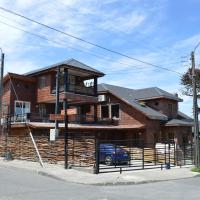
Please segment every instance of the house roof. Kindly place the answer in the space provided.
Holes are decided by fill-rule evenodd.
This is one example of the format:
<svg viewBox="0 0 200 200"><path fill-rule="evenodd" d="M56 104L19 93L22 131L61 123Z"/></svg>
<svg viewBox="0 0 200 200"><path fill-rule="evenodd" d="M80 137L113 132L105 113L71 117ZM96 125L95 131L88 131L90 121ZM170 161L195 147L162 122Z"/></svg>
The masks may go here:
<svg viewBox="0 0 200 200"><path fill-rule="evenodd" d="M13 73L8 73L4 76L3 81L4 83L9 80L11 79L15 79L25 81L32 82L36 82L36 79L33 77L28 77L26 76Z"/></svg>
<svg viewBox="0 0 200 200"><path fill-rule="evenodd" d="M178 101L182 101L183 100L177 97L177 96L163 90L157 87L153 87L141 89L136 89L138 90L122 87L106 84L103 83L98 86L98 91L101 92L106 91L110 89L114 89L120 93L125 90L126 91L129 93L129 97L130 96L136 100L145 100L159 98L165 98L174 100Z"/></svg>
<svg viewBox="0 0 200 200"><path fill-rule="evenodd" d="M157 98L165 98L174 100L178 101L182 101L182 99L178 98L179 97L175 95L161 89L157 87L149 87L151 88L147 88L135 90L134 95L135 95L135 99L142 100L152 99Z"/></svg>
<svg viewBox="0 0 200 200"><path fill-rule="evenodd" d="M178 118L184 119L189 121L193 121L193 119L187 115L183 113L180 111L178 111Z"/></svg>
<svg viewBox="0 0 200 200"><path fill-rule="evenodd" d="M127 88L116 86L111 85L107 84L99 84L98 87L98 91L101 92L108 92L119 98L136 109L140 111L144 114L151 119L167 120L168 118L167 116L145 105L141 105L135 98L135 94L134 96L135 90Z"/></svg>
<svg viewBox="0 0 200 200"><path fill-rule="evenodd" d="M166 123L165 126L193 126L193 122L185 120L176 119L172 119Z"/></svg>
<svg viewBox="0 0 200 200"><path fill-rule="evenodd" d="M81 70L86 70L90 72L94 73L99 76L104 76L104 73L101 72L81 62L75 59L72 58L52 65L46 67L40 68L36 70L31 71L24 74L24 75L29 76L33 76L40 73L44 72L48 70L53 69L59 66L69 66L67 67Z"/></svg>

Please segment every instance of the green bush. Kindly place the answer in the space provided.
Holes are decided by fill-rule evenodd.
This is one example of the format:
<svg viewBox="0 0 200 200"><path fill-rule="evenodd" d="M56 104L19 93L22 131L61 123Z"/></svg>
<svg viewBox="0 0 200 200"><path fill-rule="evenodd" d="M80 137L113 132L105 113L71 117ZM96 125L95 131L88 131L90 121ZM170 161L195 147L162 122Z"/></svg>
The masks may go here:
<svg viewBox="0 0 200 200"><path fill-rule="evenodd" d="M196 172L200 173L200 167L194 167L193 169L192 167L192 172Z"/></svg>

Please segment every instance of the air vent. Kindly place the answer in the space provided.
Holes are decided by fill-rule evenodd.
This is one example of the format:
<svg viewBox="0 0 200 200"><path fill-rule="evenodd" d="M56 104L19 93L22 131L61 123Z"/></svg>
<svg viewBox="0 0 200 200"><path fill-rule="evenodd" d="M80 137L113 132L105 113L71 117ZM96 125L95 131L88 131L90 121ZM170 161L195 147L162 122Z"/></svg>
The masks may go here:
<svg viewBox="0 0 200 200"><path fill-rule="evenodd" d="M98 95L98 102L102 102L106 101L106 95Z"/></svg>

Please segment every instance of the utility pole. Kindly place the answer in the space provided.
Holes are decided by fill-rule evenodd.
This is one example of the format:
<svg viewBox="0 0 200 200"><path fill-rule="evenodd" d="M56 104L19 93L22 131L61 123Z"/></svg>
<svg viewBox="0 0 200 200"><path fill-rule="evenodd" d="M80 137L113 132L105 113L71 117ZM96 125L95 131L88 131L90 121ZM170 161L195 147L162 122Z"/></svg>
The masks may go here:
<svg viewBox="0 0 200 200"><path fill-rule="evenodd" d="M64 122L65 126L64 133L64 142L65 158L65 169L68 169L68 134L69 136L68 129L68 115L67 111L68 107L68 101L66 96L66 92L68 92L68 69L64 68L64 94L65 96L63 101L64 117Z"/></svg>
<svg viewBox="0 0 200 200"><path fill-rule="evenodd" d="M195 62L195 58L194 51L192 51L191 54L192 70L192 78L193 94L193 109L194 125L194 138L195 150L194 155L195 167L199 167L200 165L199 142L199 128L198 115L198 111L197 96L196 83L196 79Z"/></svg>
<svg viewBox="0 0 200 200"><path fill-rule="evenodd" d="M0 47L1 53L1 65L0 74L1 72L0 79L1 79L0 82L0 130L2 135L2 129L3 131L2 126L2 112L3 108L2 110L3 106L3 81L4 67L4 54L1 48Z"/></svg>

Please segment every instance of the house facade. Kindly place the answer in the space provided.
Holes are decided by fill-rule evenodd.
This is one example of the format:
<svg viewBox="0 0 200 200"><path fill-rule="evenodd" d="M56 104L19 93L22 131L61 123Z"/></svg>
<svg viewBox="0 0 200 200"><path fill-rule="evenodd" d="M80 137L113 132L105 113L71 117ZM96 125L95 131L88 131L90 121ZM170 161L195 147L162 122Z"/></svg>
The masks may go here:
<svg viewBox="0 0 200 200"><path fill-rule="evenodd" d="M33 71L22 75L9 73L4 77L3 110L3 124L4 132L8 132L11 135L27 135L30 130L36 135L42 135L49 136L50 130L55 127L55 122L50 117L51 114L60 114L64 108L63 105L64 100L67 99L69 109L75 109L76 113L68 116L69 125L68 125L70 135L91 135L102 140L110 140L114 139L123 140L134 140L136 144L142 141L148 144L153 144L157 142L175 141L178 145L192 140L191 119L178 111L178 103L182 101L178 96L169 93L158 88L151 88L136 90L105 84L98 84L98 79L105 74L76 60L71 59L66 61ZM64 126L63 119L58 119L59 134L63 136ZM56 91L56 80L59 80L59 86ZM55 94L57 90L59 95Z"/></svg>
<svg viewBox="0 0 200 200"><path fill-rule="evenodd" d="M148 88L137 90L106 84L100 84L98 88L99 99L98 108L98 117L102 120L112 120L115 124L122 125L126 126L137 125L138 127L128 131L125 133L127 138L138 140L138 141L143 140L148 144L172 141L174 141L178 144L192 142L192 119L178 110L178 103L183 101L178 96L169 93L159 88ZM119 136L115 133L110 135L109 134L105 135L106 139L109 138L113 138L120 139L124 138L124 132Z"/></svg>

